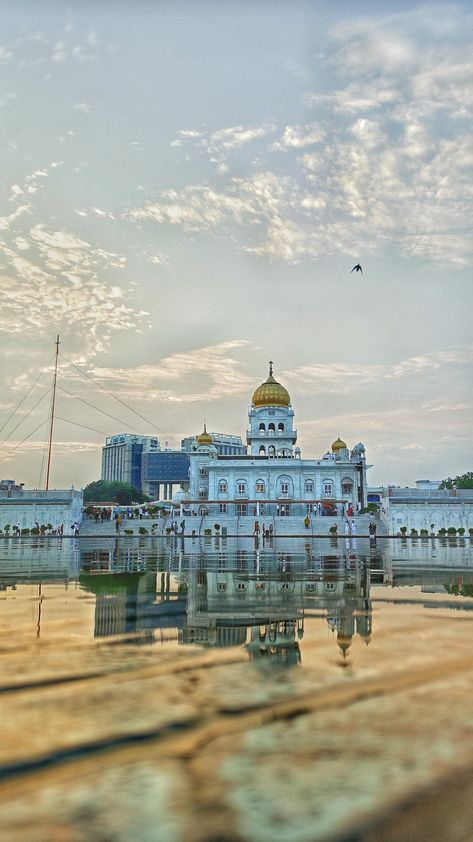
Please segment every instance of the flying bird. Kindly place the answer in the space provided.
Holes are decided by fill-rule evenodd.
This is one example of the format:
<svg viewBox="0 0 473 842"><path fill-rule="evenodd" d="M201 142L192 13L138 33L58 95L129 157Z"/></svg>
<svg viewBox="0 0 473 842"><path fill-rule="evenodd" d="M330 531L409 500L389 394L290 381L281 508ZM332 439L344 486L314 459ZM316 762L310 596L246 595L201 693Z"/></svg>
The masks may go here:
<svg viewBox="0 0 473 842"><path fill-rule="evenodd" d="M363 273L362 267L359 263L355 265L351 271L351 272L355 271L357 272L361 272L362 275Z"/></svg>

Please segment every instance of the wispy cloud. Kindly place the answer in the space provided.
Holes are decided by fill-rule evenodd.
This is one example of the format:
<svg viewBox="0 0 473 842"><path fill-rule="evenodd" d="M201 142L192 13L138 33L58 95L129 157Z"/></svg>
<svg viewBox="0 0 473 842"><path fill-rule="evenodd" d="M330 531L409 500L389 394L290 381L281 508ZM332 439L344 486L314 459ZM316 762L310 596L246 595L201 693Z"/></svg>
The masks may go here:
<svg viewBox="0 0 473 842"><path fill-rule="evenodd" d="M199 401L211 401L244 393L251 388L251 379L241 371L241 363L233 356L234 352L248 345L248 341L235 339L186 352L175 353L152 365L144 365L127 368L113 368L95 367L90 370L92 376L107 384L122 395L133 395L138 398L150 401L158 399L165 402L180 403L193 403Z"/></svg>

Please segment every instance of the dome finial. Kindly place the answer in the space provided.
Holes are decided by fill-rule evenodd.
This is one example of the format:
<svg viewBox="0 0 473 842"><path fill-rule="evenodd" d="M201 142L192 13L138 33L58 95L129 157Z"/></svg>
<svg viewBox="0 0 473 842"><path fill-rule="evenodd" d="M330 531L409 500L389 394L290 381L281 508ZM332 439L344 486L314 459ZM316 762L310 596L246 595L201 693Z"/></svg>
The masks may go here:
<svg viewBox="0 0 473 842"><path fill-rule="evenodd" d="M273 374L273 362L271 359L269 362L269 376L272 376Z"/></svg>

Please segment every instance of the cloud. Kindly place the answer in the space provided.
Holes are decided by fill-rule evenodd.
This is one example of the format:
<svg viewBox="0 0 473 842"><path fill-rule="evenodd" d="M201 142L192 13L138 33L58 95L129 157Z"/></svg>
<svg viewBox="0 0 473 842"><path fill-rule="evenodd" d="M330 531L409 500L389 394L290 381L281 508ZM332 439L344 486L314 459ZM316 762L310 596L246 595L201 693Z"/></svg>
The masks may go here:
<svg viewBox="0 0 473 842"><path fill-rule="evenodd" d="M235 339L185 352L176 353L164 358L154 365L145 365L128 368L114 368L94 367L90 369L91 376L106 384L116 392L123 396L132 396L149 401L159 400L170 403L193 403L199 401L207 402L242 394L251 388L252 380L240 370L240 363L233 356L233 352L248 345L247 340Z"/></svg>
<svg viewBox="0 0 473 842"><path fill-rule="evenodd" d="M194 152L201 166L203 151L217 168L218 188L212 187L207 179L156 195L155 200L129 209L128 218L138 222L143 220L233 239L238 246L261 257L293 263L338 253L384 253L387 249L441 266L462 267L473 262L473 240L467 222L472 213L473 179L473 61L468 30L473 17L438 3L395 13L344 20L330 30L322 47L327 72L324 90L306 91L302 103L309 119L280 127L275 124L225 126L212 132L197 129L181 130L177 142ZM241 153L246 148L256 149L247 178L241 177Z"/></svg>
<svg viewBox="0 0 473 842"><path fill-rule="evenodd" d="M282 378L295 385L299 392L324 393L336 393L354 391L364 386L384 383L405 378L412 378L425 373L433 373L446 366L470 366L473 361L473 345L444 349L412 357L390 364L359 365L342 362L337 363L305 365L290 371L283 371Z"/></svg>

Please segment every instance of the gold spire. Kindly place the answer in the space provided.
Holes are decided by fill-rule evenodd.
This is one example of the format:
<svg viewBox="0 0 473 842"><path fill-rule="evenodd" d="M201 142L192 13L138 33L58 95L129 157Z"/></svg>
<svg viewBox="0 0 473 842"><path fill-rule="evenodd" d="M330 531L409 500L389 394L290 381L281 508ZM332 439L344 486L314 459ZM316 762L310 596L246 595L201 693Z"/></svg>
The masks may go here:
<svg viewBox="0 0 473 842"><path fill-rule="evenodd" d="M212 436L207 432L206 427L206 422L204 419L204 425L203 432L199 435L198 435L196 440L198 445L211 445L213 442Z"/></svg>
<svg viewBox="0 0 473 842"><path fill-rule="evenodd" d="M288 392L273 376L273 361L269 360L269 374L266 380L255 391L252 398L253 405L258 406L269 406L273 405L280 406L289 406L290 402L290 397Z"/></svg>

